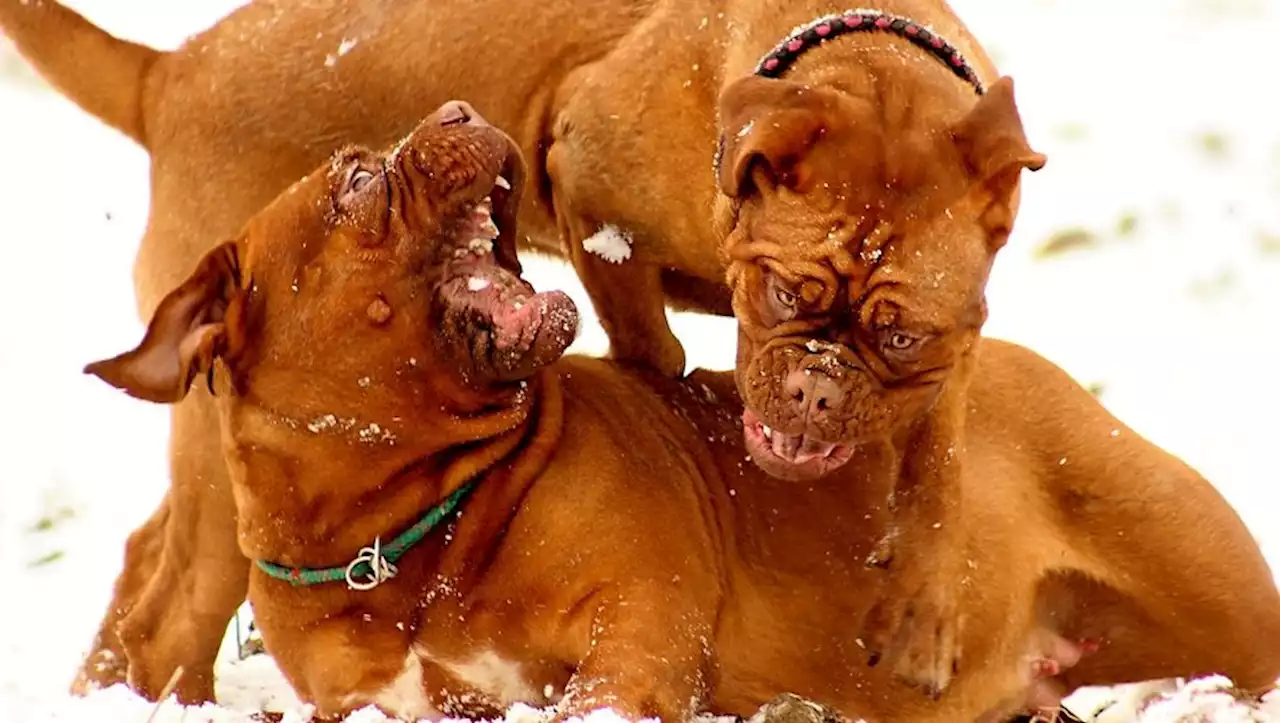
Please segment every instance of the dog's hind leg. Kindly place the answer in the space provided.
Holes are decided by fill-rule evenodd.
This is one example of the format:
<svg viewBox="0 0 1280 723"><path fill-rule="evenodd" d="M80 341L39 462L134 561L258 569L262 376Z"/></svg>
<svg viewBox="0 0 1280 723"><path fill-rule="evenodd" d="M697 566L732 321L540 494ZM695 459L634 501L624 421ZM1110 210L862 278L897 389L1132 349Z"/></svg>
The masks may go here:
<svg viewBox="0 0 1280 723"><path fill-rule="evenodd" d="M238 550L235 511L230 482L222 454L217 413L211 398L202 388L194 388L189 398L172 409L170 453L172 479L168 498L168 520L158 566L138 601L119 623L118 636L128 656L128 684L149 699L156 699L179 666L183 671L176 688L179 699L188 705L214 700L213 666L228 623L246 595L249 563Z"/></svg>
<svg viewBox="0 0 1280 723"><path fill-rule="evenodd" d="M124 649L117 631L120 621L132 610L150 582L158 567L163 548L169 514L169 498L167 493L150 517L130 535L126 543L123 568L115 583L111 601L90 649L77 673L71 688L73 695L84 695L94 690L126 681L128 665Z"/></svg>
<svg viewBox="0 0 1280 723"><path fill-rule="evenodd" d="M1243 691L1256 693L1272 687L1280 674L1280 593L1257 544L1226 501L1194 471L1124 429L1118 436L1132 435L1132 449L1094 458L1082 455L1074 461L1096 476L1093 483L1064 486L1069 513L1061 517L1065 535L1081 555L1083 568L1054 572L1045 581L1041 591L1042 621L1072 640L1087 641L1098 650L1061 675L1068 690L1079 687L1217 674L1228 676ZM1115 479L1100 479L1109 472Z"/></svg>
<svg viewBox="0 0 1280 723"><path fill-rule="evenodd" d="M1130 439L1130 446L1101 455L1068 456L1091 481L1065 484L1064 500L1070 509L1059 522L1089 569L1058 575L1047 581L1046 606L1058 614L1066 628L1059 628L1069 639L1097 641L1098 651L1064 674L1070 688L1098 683L1130 682L1211 674L1227 675L1243 690L1256 692L1271 687L1280 675L1280 592L1258 546L1238 516L1216 490L1193 470L1115 423L1118 434L1107 441Z"/></svg>
<svg viewBox="0 0 1280 723"><path fill-rule="evenodd" d="M1068 688L1210 674L1225 674L1244 690L1255 691L1271 686L1280 674L1280 591L1256 540L1222 495L1196 471L1125 426L1062 370L1026 354L1023 360L1005 371L1035 378L1036 397L1050 401L1055 413L1037 422L1036 437L1052 448L1037 450L1041 479L1039 493L1048 506L1048 522L1066 552L1060 567L1048 573L1039 590L1040 624L1074 642L1098 648L1060 676Z"/></svg>
<svg viewBox="0 0 1280 723"><path fill-rule="evenodd" d="M1280 599L1268 574L1249 581L1248 566L1227 550L1219 549L1219 556L1181 562L1188 568L1179 575L1171 571L1179 551L1167 550L1169 565L1154 565L1144 573L1119 554L1110 560L1117 568L1106 582L1084 574L1064 573L1049 588L1060 622L1071 638L1089 641L1098 649L1060 677L1067 690L1090 685L1108 685L1217 674L1228 676L1243 693L1259 694L1273 687L1280 676ZM1155 542L1134 542L1150 558ZM1129 558L1141 555L1134 549Z"/></svg>

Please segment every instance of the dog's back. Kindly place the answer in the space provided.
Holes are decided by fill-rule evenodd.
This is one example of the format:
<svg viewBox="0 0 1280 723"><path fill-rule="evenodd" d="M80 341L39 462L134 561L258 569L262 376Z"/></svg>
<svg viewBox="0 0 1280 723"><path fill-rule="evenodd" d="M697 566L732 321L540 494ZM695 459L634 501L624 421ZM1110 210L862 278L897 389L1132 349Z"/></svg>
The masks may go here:
<svg viewBox="0 0 1280 723"><path fill-rule="evenodd" d="M163 237L164 244L144 243L139 257L140 300L145 317L155 301L149 287L168 288L211 244L234 235L249 216L342 145L352 143L379 147L402 135L442 102L464 97L497 126L510 130L537 171L551 103L564 74L601 56L642 18L654 1L541 3L536 0L462 0L345 2L334 0L300 3L264 0L247 4L172 52L160 52L112 37L55 1L0 0L0 27L44 77L85 110L147 148L157 162L152 169L153 206L167 211L151 219L148 236ZM553 252L560 250L550 215L543 209L523 225L533 243ZM528 208L538 210L538 198L529 193Z"/></svg>

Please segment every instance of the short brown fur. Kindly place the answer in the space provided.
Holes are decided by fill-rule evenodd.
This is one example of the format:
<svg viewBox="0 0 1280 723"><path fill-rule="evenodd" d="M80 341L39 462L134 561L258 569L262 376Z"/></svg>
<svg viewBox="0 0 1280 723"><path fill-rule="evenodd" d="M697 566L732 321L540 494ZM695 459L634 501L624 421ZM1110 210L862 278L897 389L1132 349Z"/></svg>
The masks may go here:
<svg viewBox="0 0 1280 723"><path fill-rule="evenodd" d="M965 358L983 315L970 313L981 299L989 260L1017 209L1017 168L1043 162L1024 145L1009 85L945 1L886 0L878 8L925 23L957 45L999 102L978 105L972 89L932 57L899 38L876 32L838 39L803 57L784 80L766 81L749 75L758 59L795 26L832 10L818 0L643 0L557 3L472 0L465 2L252 2L170 54L115 40L54 0L0 0L0 26L56 87L151 152L151 212L134 270L139 312L146 319L202 252L238 231L250 215L343 143L386 145L447 98L464 97L520 143L538 187L519 210L525 247L570 258L595 305L615 355L674 375L684 367L684 352L668 328L663 305L738 316L743 329L738 384L749 409L778 432L853 447L888 440L912 457L895 489L898 522L884 548L892 582L864 633L872 658L885 653L896 670L930 691L945 688L958 650L953 583L963 572L956 539L958 465L938 464L959 438L957 410L972 364ZM858 391L848 379L810 379L845 399L819 424L784 403L789 372L810 374L813 358L778 364L749 341L767 332L745 309L769 290L759 274L726 267L743 235L798 251L827 236L835 219L855 231L869 206L893 220L917 220L909 242L928 268L908 270L915 276L949 268L951 291L933 322L954 326L958 341L938 356L934 393L926 391L889 423L859 422ZM228 615L239 575L205 583L193 559L219 560L219 570L242 564L225 539L181 539L228 500L207 397L199 393L173 410L172 517L163 568L180 589L226 588L179 613L142 621L155 610L121 598L111 607L138 639L149 639L195 615ZM633 256L620 266L584 250L583 241L610 223L630 236ZM825 98L822 108L792 107L785 129L770 120L797 85ZM854 330L844 316L811 331L819 339L837 343ZM714 176L711 158L723 131L734 180ZM766 458L757 444L751 455L774 474L800 476L801 467ZM178 689L182 695L208 696L210 680L192 673ZM848 268L835 276L855 295L867 274ZM140 674L139 686L154 694L167 678ZM786 253L773 253L775 270L795 277ZM763 365L778 378L764 387L753 373ZM928 415L911 415L935 395L939 400ZM190 670L206 667L175 652ZM737 137L752 118L756 132Z"/></svg>
<svg viewBox="0 0 1280 723"><path fill-rule="evenodd" d="M444 127L437 113L406 141L380 155L357 149L340 154L260 212L237 240L209 252L189 279L161 303L139 349L90 366L91 372L145 400L179 398L209 368L221 368L215 387L239 522L239 549L250 558L307 566L342 565L357 549L407 526L438 500L470 479L478 483L460 516L400 560L398 574L371 591L355 591L340 583L296 587L253 570L249 591L264 642L303 699L327 716L373 704L410 719L433 712L496 716L515 701L544 705L561 694L560 720L607 705L629 716L682 720L697 710L747 716L781 691L879 722L1000 719L1040 690L1221 671L1247 689L1268 687L1280 673L1280 598L1261 552L1217 491L1188 467L1125 427L1056 367L1022 347L975 340L972 382L964 393L965 465L957 481L968 512L956 533L967 565L958 604L967 621L957 645L982 664L966 665L936 702L920 695L885 669L865 668L851 631L872 612L879 572L862 564L891 526L884 500L906 461L891 443L871 445L859 462L803 486L776 479L743 460L740 404L732 375L698 372L679 382L625 364L576 357L556 360L572 336L545 319L569 319L564 297L555 294L528 297L566 316L547 316L514 357L497 355L499 315L473 295L488 286L455 282L479 278L523 289L502 249L515 243L509 228L491 257L468 253L452 219L492 185L503 166L519 174L502 136L476 117ZM1051 656L1054 642L1092 639L1101 643L1062 672L1034 681L1028 661ZM505 666L506 678L476 676L477 660ZM382 178L357 186L363 168Z"/></svg>

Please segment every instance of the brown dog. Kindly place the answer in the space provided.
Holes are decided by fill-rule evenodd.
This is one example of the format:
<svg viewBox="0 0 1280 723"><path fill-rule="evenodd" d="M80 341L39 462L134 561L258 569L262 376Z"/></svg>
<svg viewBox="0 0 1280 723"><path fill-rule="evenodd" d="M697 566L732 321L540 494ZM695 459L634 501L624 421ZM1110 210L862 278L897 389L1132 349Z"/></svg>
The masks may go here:
<svg viewBox="0 0 1280 723"><path fill-rule="evenodd" d="M515 213L523 168L516 145L462 104L450 104L385 153L345 149L254 217L238 240L221 244L160 304L139 347L87 369L138 398L176 403L196 380L215 386L238 514L240 550L256 562L249 593L265 642L292 685L325 716L372 704L407 719L435 714L493 716L514 702L557 703L561 720L608 706L627 716L681 720L700 710L745 716L782 691L799 693L848 717L884 721L962 721L1008 713L1076 686L1223 671L1248 689L1268 686L1280 673L1280 597L1256 544L1223 499L1198 474L1127 429L1056 367L1022 348L998 342L974 343L974 380L964 400L963 543L967 573L959 593L968 623L958 644L974 659L935 703L883 670L864 667L851 631L870 612L879 574L863 565L889 525L883 501L905 460L891 443L869 444L860 460L813 483L783 482L746 463L732 376L699 371L682 382L607 361L557 358L572 338L577 313L562 293L537 294L517 276Z"/></svg>
<svg viewBox="0 0 1280 723"><path fill-rule="evenodd" d="M886 654L900 673L931 691L942 689L957 658L953 584L964 573L958 541L958 480L965 462L960 429L972 347L985 314L983 292L992 256L1007 234L1016 209L1019 170L1044 163L1026 146L1008 78L999 80L985 53L943 1L889 0L875 13L830 16L827 2L636 0L629 2L453 2L250 4L170 54L113 39L52 0L0 0L0 24L43 74L82 106L148 148L153 157L151 215L134 276L144 318L212 242L234 235L251 214L344 142L386 145L446 98L465 97L518 139L539 185L519 211L529 246L570 256L610 338L613 355L674 374L684 367L683 351L667 326L662 303L739 317L742 330L738 369L750 455L771 474L792 479L818 476L888 439L902 454L895 525L876 559L893 573L862 636L872 661ZM183 638L191 617L226 618L244 580L231 572L230 521L213 519L229 507L211 409L202 401L174 408L174 461L165 571L177 589L206 591L180 616L134 601L122 579L113 608L134 637ZM166 654L153 664L159 678L136 681L146 693L158 691L176 660ZM180 692L203 697L211 688L196 674Z"/></svg>

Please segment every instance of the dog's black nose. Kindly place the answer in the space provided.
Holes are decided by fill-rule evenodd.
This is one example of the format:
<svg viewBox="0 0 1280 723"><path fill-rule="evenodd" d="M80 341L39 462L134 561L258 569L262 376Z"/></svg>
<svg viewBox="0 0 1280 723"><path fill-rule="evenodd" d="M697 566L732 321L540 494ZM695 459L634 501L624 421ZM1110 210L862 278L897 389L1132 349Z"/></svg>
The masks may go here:
<svg viewBox="0 0 1280 723"><path fill-rule="evenodd" d="M454 125L462 125L471 123L484 125L484 121L470 104L459 100L452 100L441 106L437 113L441 127L446 127Z"/></svg>

